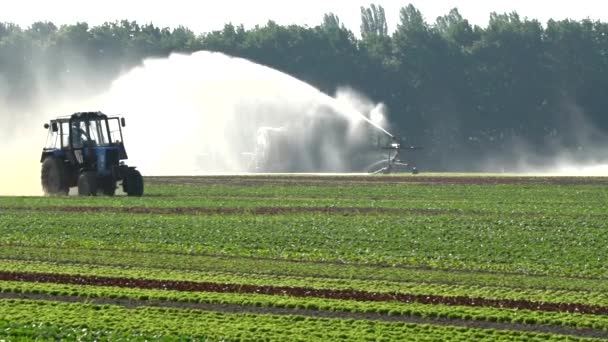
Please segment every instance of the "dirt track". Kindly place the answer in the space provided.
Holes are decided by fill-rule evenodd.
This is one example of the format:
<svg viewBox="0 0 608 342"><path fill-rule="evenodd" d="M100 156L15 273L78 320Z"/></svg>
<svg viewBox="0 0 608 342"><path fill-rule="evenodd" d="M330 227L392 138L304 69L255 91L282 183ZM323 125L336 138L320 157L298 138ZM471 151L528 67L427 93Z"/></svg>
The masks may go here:
<svg viewBox="0 0 608 342"><path fill-rule="evenodd" d="M246 186L273 185L296 186L346 186L351 185L366 186L376 186L380 184L418 183L429 185L497 185L522 184L582 185L591 185L608 184L608 177L565 177L533 176L486 176L482 174L478 176L453 176L447 175L429 176L422 175L412 176L379 176L357 175L320 175L316 176L306 175L259 175L237 176L201 176L179 177L146 177L146 183L152 184L201 185L225 185Z"/></svg>
<svg viewBox="0 0 608 342"><path fill-rule="evenodd" d="M460 296L450 297L446 296L397 293L377 293L353 290L319 289L300 287L272 286L261 286L241 284L227 284L207 282L175 281L162 280L88 276L46 273L8 272L0 272L0 280L83 285L108 286L130 288L153 289L199 292L236 293L246 293L276 295L287 295L297 297L311 297L363 301L394 301L406 303L438 304L454 306L489 307L523 309L552 312L565 312L608 315L608 307L573 303L555 303L535 302L523 300L491 299Z"/></svg>

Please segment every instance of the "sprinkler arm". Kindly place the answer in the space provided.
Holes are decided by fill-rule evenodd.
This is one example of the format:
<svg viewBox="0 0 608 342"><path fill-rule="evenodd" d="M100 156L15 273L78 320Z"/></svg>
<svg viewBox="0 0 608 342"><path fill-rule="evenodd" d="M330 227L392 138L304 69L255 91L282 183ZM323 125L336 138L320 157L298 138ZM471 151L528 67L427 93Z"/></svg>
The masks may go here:
<svg viewBox="0 0 608 342"><path fill-rule="evenodd" d="M416 146L409 146L401 147L400 145L398 146L394 146L394 144L391 144L391 145L383 147L380 149L387 150L422 150L423 148L424 147Z"/></svg>
<svg viewBox="0 0 608 342"><path fill-rule="evenodd" d="M402 150L407 150L411 151L418 150L422 150L422 147L418 146L401 146L401 138L394 136L392 136L392 142L386 146L382 147L383 150L393 150L397 151Z"/></svg>
<svg viewBox="0 0 608 342"><path fill-rule="evenodd" d="M400 138L396 137L392 137L392 142L388 145L381 148L381 149L386 150L421 150L424 148L417 146L407 146L403 147L400 141Z"/></svg>
<svg viewBox="0 0 608 342"><path fill-rule="evenodd" d="M408 151L421 150L423 147L415 146L407 146L403 147L400 142L400 138L396 137L392 137L392 142L388 145L380 148L384 150L388 150L388 156L389 168L392 167L392 164L401 162L399 158L401 151ZM391 151L396 151L393 157Z"/></svg>

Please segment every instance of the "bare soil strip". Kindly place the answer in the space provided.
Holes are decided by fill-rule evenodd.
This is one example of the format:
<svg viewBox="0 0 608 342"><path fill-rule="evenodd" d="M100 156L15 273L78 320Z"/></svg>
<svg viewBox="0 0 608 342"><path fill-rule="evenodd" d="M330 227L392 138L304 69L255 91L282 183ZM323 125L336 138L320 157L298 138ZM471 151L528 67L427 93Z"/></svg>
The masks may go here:
<svg viewBox="0 0 608 342"><path fill-rule="evenodd" d="M245 314L297 315L318 318L366 320L384 322L402 322L420 324L428 324L444 326L456 326L470 328L491 329L556 334L580 337L608 338L608 332L586 328L578 328L538 324L508 323L441 318L426 318L415 316L391 315L376 313L363 313L341 312L296 308L282 308L247 306L232 304L220 304L198 303L166 301L121 299L115 298L94 298L58 295L13 293L0 293L0 299L37 300L73 303L84 303L94 305L117 305L132 309L143 307L151 307L211 311L226 313Z"/></svg>
<svg viewBox="0 0 608 342"><path fill-rule="evenodd" d="M255 186L263 184L294 186L343 186L353 184L375 186L379 184L412 183L421 183L431 185L445 184L450 185L458 184L467 185L497 185L520 184L543 184L566 185L589 185L608 184L608 177L572 177L550 176L486 176L482 174L478 176L457 176L443 175L431 176L419 175L393 176L341 175L320 175L316 176L296 174L292 175L262 175L240 176L202 176L180 177L146 177L146 182L150 184L202 185L236 185L243 186L250 185Z"/></svg>
<svg viewBox="0 0 608 342"><path fill-rule="evenodd" d="M0 280L49 283L122 287L127 288L155 289L181 291L200 292L264 294L271 295L285 295L297 297L312 297L334 299L364 301L394 301L406 303L415 303L457 306L508 308L553 312L563 312L604 315L608 314L608 307L602 306L573 303L551 303L520 300L476 298L475 297L427 295L400 293L379 293L354 290L326 289L319 289L300 287L274 286L263 286L240 284L227 284L208 282L174 281L164 280L89 276L62 274L18 272L0 272Z"/></svg>

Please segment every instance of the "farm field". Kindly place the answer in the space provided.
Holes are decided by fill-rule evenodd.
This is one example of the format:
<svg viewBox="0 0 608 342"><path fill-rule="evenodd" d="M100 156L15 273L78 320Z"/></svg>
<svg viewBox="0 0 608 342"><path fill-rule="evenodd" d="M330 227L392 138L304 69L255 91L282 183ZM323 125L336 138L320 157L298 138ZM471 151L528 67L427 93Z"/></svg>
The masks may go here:
<svg viewBox="0 0 608 342"><path fill-rule="evenodd" d="M310 175L175 177L146 177L146 194L143 198L113 197L0 197L0 340L180 340L316 340L587 341L608 339L608 178L538 177L483 175L429 175L408 176L316 176Z"/></svg>

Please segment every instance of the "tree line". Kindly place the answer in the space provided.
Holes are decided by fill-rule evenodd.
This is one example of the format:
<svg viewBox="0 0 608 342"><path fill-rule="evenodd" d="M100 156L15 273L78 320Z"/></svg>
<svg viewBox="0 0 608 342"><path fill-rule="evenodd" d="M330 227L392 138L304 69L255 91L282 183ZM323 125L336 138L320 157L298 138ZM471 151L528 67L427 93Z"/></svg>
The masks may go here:
<svg viewBox="0 0 608 342"><path fill-rule="evenodd" d="M426 148L416 157L419 164L435 170L476 170L484 159L515 163L521 149L530 152L532 164L565 152L575 159L589 159L591 155L603 157L600 146L606 143L608 95L608 24L597 21L551 20L544 24L534 19L522 18L516 13L492 14L486 27L474 26L455 9L431 22L427 22L420 11L411 5L401 8L396 30L389 33L384 9L380 6L361 7L360 38L340 22L339 16L327 13L317 26L279 25L270 20L266 25L247 29L240 25L227 24L220 30L197 35L186 27L166 28L124 20L91 27L86 23L58 26L49 22L37 22L25 29L10 23L0 23L0 93L6 99L25 103L36 95L44 84L70 84L71 76L92 70L104 70L91 76L90 88L104 88L114 77L149 57L163 57L173 52L216 51L248 59L293 75L331 94L340 86L350 86L378 102L384 102L390 110L391 130L406 139L406 143L421 145Z"/></svg>

